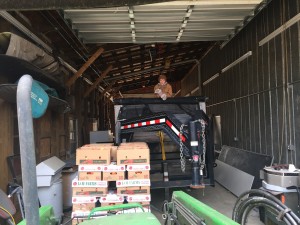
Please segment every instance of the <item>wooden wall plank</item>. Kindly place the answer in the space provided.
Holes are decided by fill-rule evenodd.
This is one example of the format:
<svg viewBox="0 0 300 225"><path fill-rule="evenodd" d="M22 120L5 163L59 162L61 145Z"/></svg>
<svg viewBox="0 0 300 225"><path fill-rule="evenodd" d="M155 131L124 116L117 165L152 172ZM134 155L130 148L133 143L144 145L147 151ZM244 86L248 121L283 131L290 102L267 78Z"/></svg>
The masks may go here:
<svg viewBox="0 0 300 225"><path fill-rule="evenodd" d="M8 156L13 154L13 115L12 108L11 104L7 103L0 99L0 109L1 107L0 114L0 128L1 126L0 133L0 159L1 171L0 188L4 191L6 191L6 188L9 181L13 181L11 179L11 175L9 171L6 159L7 157Z"/></svg>

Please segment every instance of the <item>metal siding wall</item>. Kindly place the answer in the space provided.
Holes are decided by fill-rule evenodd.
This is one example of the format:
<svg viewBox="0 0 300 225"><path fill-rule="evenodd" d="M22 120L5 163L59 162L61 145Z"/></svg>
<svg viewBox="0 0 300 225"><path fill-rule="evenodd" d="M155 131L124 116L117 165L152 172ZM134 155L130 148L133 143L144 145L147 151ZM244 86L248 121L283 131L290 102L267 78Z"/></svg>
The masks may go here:
<svg viewBox="0 0 300 225"><path fill-rule="evenodd" d="M184 96L188 94L193 90L199 86L198 70L198 66L196 66L194 70L187 76L181 81L181 96ZM199 96L199 90L193 94L198 94Z"/></svg>
<svg viewBox="0 0 300 225"><path fill-rule="evenodd" d="M208 79L222 69L249 51L252 51L252 56L231 68L203 87L204 94L210 99L207 106L208 113L221 116L222 126L222 144L242 148L253 152L274 155L276 163L292 163L299 162L296 166L300 166L300 154L296 154L300 147L300 78L299 63L300 59L299 42L299 21L263 45L259 46L261 40L299 13L300 0L274 0L233 39L221 49L216 48L208 54L201 62L201 74L204 81ZM219 65L215 62L216 57L220 57ZM295 151L288 150L290 145ZM238 141L234 141L234 137L238 137Z"/></svg>

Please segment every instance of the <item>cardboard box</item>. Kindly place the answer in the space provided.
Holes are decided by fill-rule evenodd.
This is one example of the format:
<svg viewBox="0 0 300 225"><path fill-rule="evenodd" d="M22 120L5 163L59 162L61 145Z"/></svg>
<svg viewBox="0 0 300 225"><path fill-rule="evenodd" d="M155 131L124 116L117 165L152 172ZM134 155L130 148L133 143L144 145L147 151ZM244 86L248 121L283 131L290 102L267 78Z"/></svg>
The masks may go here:
<svg viewBox="0 0 300 225"><path fill-rule="evenodd" d="M107 194L108 192L108 188L106 187L73 187L73 196L102 196Z"/></svg>
<svg viewBox="0 0 300 225"><path fill-rule="evenodd" d="M103 166L103 180L109 181L124 180L125 178L125 166L123 165L120 166L116 165L109 165L107 166Z"/></svg>
<svg viewBox="0 0 300 225"><path fill-rule="evenodd" d="M117 162L117 152L118 146L112 146L111 149L111 162Z"/></svg>
<svg viewBox="0 0 300 225"><path fill-rule="evenodd" d="M108 185L107 181L97 181L99 180L93 181L94 180L82 181L78 180L78 178L75 178L72 182L72 187L108 187Z"/></svg>
<svg viewBox="0 0 300 225"><path fill-rule="evenodd" d="M76 150L76 165L85 164L96 164L109 165L110 163L110 156L111 146L103 145L105 146L99 145L90 145L88 146L82 147Z"/></svg>
<svg viewBox="0 0 300 225"><path fill-rule="evenodd" d="M140 145L136 145L129 143L122 143L119 147L117 153L117 164L120 165L140 164L149 164L150 156L149 149L146 143L145 145L144 145L140 147L136 147Z"/></svg>
<svg viewBox="0 0 300 225"><path fill-rule="evenodd" d="M103 203L111 203L115 202L116 203L121 203L121 205L124 201L124 197L120 195L113 194L109 194L105 196L100 198L101 205Z"/></svg>
<svg viewBox="0 0 300 225"><path fill-rule="evenodd" d="M96 171L88 171L90 172L79 171L78 174L78 179L79 181L90 180L102 180L102 172Z"/></svg>
<svg viewBox="0 0 300 225"><path fill-rule="evenodd" d="M106 206L110 206L123 204L123 202L103 202L102 204L101 202L101 207Z"/></svg>
<svg viewBox="0 0 300 225"><path fill-rule="evenodd" d="M72 198L72 202L73 204L88 203L96 203L99 198L98 198L94 196L73 196Z"/></svg>
<svg viewBox="0 0 300 225"><path fill-rule="evenodd" d="M125 172L120 171L118 172L103 172L103 180L107 181L111 181L124 180L125 178Z"/></svg>
<svg viewBox="0 0 300 225"><path fill-rule="evenodd" d="M150 202L151 200L151 195L128 195L127 198L127 200L129 203L134 202Z"/></svg>
<svg viewBox="0 0 300 225"><path fill-rule="evenodd" d="M139 171L150 170L150 164L139 164L137 165L127 165L126 168L127 171Z"/></svg>
<svg viewBox="0 0 300 225"><path fill-rule="evenodd" d="M82 148L95 148L100 149L109 148L113 146L113 143L93 143L91 144L87 144L82 146Z"/></svg>
<svg viewBox="0 0 300 225"><path fill-rule="evenodd" d="M126 167L123 165L114 165L113 164L109 165L103 166L103 171L106 172L112 172L125 171Z"/></svg>
<svg viewBox="0 0 300 225"><path fill-rule="evenodd" d="M102 171L103 169L103 165L91 164L81 164L79 165L78 166L78 171Z"/></svg>
<svg viewBox="0 0 300 225"><path fill-rule="evenodd" d="M116 185L117 189L119 187L125 187L142 186L150 186L151 184L150 179L144 179L146 180L139 179L141 180L120 180L116 181Z"/></svg>
<svg viewBox="0 0 300 225"><path fill-rule="evenodd" d="M121 146L120 144L119 149L122 148L126 148L128 147L136 149L144 148L148 148L148 146L146 142L128 142L126 143L121 143Z"/></svg>
<svg viewBox="0 0 300 225"><path fill-rule="evenodd" d="M74 213L76 211L87 211L85 212L89 211L88 212L92 210L94 207L95 209L95 203L73 203L73 209Z"/></svg>
<svg viewBox="0 0 300 225"><path fill-rule="evenodd" d="M132 180L139 179L150 179L150 172L148 171L128 171L128 179L130 180L134 179Z"/></svg>
<svg viewBox="0 0 300 225"><path fill-rule="evenodd" d="M134 187L118 187L117 190L117 194L121 195L125 195L142 194L150 194L150 187L148 186L138 186Z"/></svg>

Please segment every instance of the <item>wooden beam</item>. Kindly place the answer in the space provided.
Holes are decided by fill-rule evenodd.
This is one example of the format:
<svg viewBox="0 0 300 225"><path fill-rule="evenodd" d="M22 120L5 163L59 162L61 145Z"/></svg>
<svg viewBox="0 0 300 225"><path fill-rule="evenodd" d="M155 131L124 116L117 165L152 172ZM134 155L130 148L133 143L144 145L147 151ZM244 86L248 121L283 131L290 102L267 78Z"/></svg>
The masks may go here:
<svg viewBox="0 0 300 225"><path fill-rule="evenodd" d="M97 78L97 79L93 84L93 85L89 87L87 91L84 93L84 97L87 97L99 84L104 78L111 70L113 68L111 64L101 75L101 76Z"/></svg>
<svg viewBox="0 0 300 225"><path fill-rule="evenodd" d="M110 83L98 97L97 100L97 104L99 102L102 97L103 97L106 92L110 90L115 83L115 81L114 81Z"/></svg>
<svg viewBox="0 0 300 225"><path fill-rule="evenodd" d="M66 86L69 87L77 80L90 65L104 52L104 50L103 48L99 48L86 62L66 83Z"/></svg>

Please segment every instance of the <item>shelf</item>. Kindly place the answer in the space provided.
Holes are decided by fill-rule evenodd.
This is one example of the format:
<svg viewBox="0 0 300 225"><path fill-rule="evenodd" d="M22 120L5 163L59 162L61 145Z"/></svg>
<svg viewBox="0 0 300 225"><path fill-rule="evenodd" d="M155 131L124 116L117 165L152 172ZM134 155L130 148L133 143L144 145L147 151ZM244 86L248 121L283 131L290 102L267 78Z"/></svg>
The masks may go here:
<svg viewBox="0 0 300 225"><path fill-rule="evenodd" d="M12 103L16 103L16 98L17 84L1 84L0 87L0 98L1 98L6 101ZM48 108L54 111L61 113L65 113L69 111L71 109L69 105L66 101L50 95L48 95L49 97L49 103Z"/></svg>

